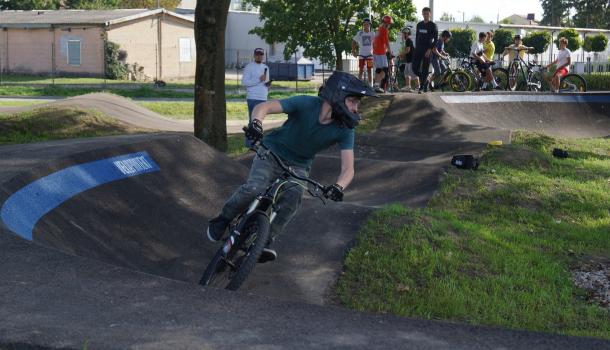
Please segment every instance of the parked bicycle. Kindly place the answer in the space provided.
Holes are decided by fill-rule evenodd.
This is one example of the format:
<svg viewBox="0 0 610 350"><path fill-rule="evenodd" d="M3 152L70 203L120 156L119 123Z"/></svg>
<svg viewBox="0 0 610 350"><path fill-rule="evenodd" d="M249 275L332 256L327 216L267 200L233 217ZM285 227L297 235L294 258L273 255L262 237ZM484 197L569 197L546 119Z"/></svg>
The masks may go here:
<svg viewBox="0 0 610 350"><path fill-rule="evenodd" d="M463 92L469 89L469 88L472 83L470 75L460 68L456 69L451 69L450 58L442 59L447 68L441 76L436 75L434 80L430 82L433 91L439 89L442 91L450 90L456 92Z"/></svg>
<svg viewBox="0 0 610 350"><path fill-rule="evenodd" d="M531 47L525 47L521 48L517 47L508 47L504 49L515 51L514 59L510 64L508 71L509 75L508 82L508 89L511 91L521 90L534 91L543 91L543 84L544 80L541 74L542 68L535 60L526 62L521 56L521 51L528 51L532 49Z"/></svg>
<svg viewBox="0 0 610 350"><path fill-rule="evenodd" d="M325 204L326 200L325 192L326 187L308 178L302 177L295 173L290 167L285 165L279 157L259 140L254 143L251 149L257 152L259 157L272 157L283 170L284 172L253 200L248 209L239 216L229 229L230 233L209 263L199 282L202 285L237 290L253 270L270 238L270 227L274 220L279 209L276 204L283 192L295 186L301 186L312 196L318 198Z"/></svg>
<svg viewBox="0 0 610 350"><path fill-rule="evenodd" d="M474 61L471 58L467 57L462 59L460 66L470 75L472 83L469 88L470 91L481 91L484 82L483 77L476 66ZM498 85L502 90L506 90L508 86L508 71L501 67L492 67L492 73ZM489 90L493 89L492 85L487 87L488 91ZM490 64L495 66L497 62L490 62Z"/></svg>

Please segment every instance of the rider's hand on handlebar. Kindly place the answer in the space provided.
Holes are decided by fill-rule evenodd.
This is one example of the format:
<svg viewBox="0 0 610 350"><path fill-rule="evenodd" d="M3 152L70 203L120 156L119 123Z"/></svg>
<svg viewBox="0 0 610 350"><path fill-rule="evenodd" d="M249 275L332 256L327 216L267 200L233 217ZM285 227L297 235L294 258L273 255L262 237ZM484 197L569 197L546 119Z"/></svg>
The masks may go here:
<svg viewBox="0 0 610 350"><path fill-rule="evenodd" d="M246 137L251 140L255 142L263 138L263 129L261 121L257 119L253 119L248 125L247 129L245 131Z"/></svg>
<svg viewBox="0 0 610 350"><path fill-rule="evenodd" d="M339 202L343 200L343 195L344 197L342 185L334 184L328 186L324 188L323 193L325 197L334 201Z"/></svg>

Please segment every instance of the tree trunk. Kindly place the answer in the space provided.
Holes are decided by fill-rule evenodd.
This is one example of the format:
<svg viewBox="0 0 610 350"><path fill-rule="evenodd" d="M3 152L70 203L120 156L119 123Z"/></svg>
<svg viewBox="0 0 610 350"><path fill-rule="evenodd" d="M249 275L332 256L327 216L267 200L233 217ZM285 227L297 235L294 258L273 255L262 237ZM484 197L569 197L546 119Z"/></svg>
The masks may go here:
<svg viewBox="0 0 610 350"><path fill-rule="evenodd" d="M220 151L227 151L226 119L225 78L225 34L230 0L198 0L195 12L195 37L197 57L196 62L195 93L194 122L194 135Z"/></svg>
<svg viewBox="0 0 610 350"><path fill-rule="evenodd" d="M335 48L335 53L336 57L335 68L336 70L341 71L343 70L343 62L342 55L343 51L341 49ZM337 47L337 45L334 46Z"/></svg>

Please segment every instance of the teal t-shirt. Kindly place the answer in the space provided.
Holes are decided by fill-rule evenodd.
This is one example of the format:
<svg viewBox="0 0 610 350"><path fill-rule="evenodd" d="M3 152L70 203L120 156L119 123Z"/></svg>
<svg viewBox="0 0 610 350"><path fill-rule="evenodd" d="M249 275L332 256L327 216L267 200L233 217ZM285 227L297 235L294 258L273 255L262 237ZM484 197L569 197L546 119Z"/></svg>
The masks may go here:
<svg viewBox="0 0 610 350"><path fill-rule="evenodd" d="M309 168L317 153L335 144L339 145L341 150L349 150L354 148L354 130L343 127L334 122L324 125L319 122L320 111L324 101L320 98L315 96L296 96L280 100L283 112L288 114L288 119L283 125L266 136L263 141L266 145L283 159L294 165Z"/></svg>

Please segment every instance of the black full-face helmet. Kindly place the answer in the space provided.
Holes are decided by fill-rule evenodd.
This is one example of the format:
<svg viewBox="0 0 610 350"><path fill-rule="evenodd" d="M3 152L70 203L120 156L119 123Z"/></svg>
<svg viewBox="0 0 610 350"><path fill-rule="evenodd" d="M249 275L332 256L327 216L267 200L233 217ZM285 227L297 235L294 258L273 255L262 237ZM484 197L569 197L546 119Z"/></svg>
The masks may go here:
<svg viewBox="0 0 610 350"><path fill-rule="evenodd" d="M373 90L362 81L353 75L342 71L335 71L328 79L325 84L321 87L318 95L332 106L332 117L338 122L348 128L352 129L358 125L361 118L359 114L350 112L345 103L345 99L350 96L377 96Z"/></svg>

